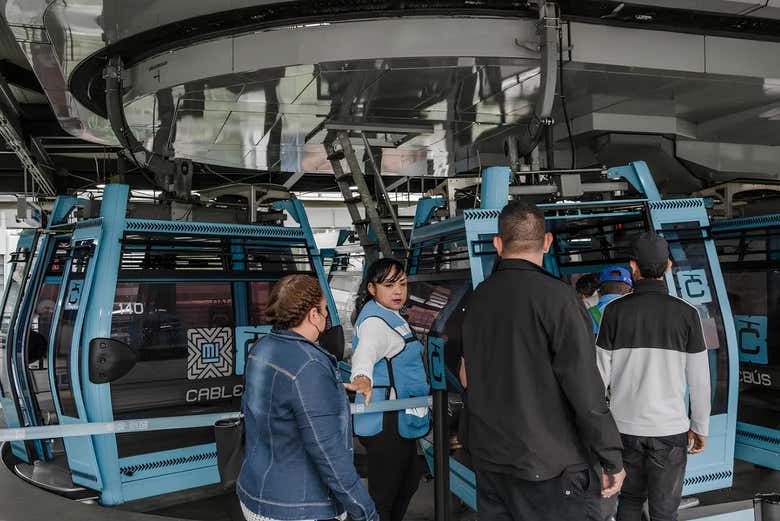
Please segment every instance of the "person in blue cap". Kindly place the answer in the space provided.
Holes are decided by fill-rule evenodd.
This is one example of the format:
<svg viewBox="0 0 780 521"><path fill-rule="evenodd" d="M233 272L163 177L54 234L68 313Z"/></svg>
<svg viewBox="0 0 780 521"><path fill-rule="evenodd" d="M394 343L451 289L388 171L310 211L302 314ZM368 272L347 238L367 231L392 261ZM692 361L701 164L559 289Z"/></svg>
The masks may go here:
<svg viewBox="0 0 780 521"><path fill-rule="evenodd" d="M620 266L610 266L603 269L600 275L599 282L599 299L597 304L589 308L588 311L592 319L594 328L594 333L598 334L600 324L603 311L607 304L616 299L632 292L633 290L633 283L631 274L629 270Z"/></svg>

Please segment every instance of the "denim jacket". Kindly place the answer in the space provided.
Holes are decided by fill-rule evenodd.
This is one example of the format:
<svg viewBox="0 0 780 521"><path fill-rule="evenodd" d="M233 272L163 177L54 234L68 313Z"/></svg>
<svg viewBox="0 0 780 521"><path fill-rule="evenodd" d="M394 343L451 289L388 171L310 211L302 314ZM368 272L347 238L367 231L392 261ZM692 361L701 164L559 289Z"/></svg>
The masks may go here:
<svg viewBox="0 0 780 521"><path fill-rule="evenodd" d="M346 511L354 521L376 521L378 517L373 503L354 466L353 457L351 420L347 396L338 376L336 359L316 344L293 332L275 330L261 339L250 352L246 367L246 386L243 405L246 439L245 457L237 485L237 492L242 503L251 511L268 518L284 520L332 519Z"/></svg>

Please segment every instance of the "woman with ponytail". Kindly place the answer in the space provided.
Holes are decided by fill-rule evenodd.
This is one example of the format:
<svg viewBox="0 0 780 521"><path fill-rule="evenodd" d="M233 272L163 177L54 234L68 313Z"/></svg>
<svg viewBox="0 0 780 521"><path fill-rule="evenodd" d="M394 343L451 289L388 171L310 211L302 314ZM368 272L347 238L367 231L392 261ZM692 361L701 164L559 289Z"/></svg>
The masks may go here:
<svg viewBox="0 0 780 521"><path fill-rule="evenodd" d="M393 259L383 259L371 264L357 296L355 309L351 382L346 388L358 392L358 402L365 402L426 396L430 393L427 376L423 363L423 347L399 312L407 300L407 276L401 263ZM369 492L375 502L381 521L402 521L412 498L418 487L423 468L417 453L417 439L427 434L430 428L430 416L427 408L381 413L360 414L354 417L354 429L368 452L368 478Z"/></svg>
<svg viewBox="0 0 780 521"><path fill-rule="evenodd" d="M281 279L272 289L266 314L275 328L252 348L246 361L246 386L243 402L246 444L244 461L236 487L246 521L304 521L344 519L347 513L354 521L377 521L376 509L354 466L349 406L346 393L339 379L335 357L317 343L327 326L328 311L322 288L316 278L308 275L290 275Z"/></svg>

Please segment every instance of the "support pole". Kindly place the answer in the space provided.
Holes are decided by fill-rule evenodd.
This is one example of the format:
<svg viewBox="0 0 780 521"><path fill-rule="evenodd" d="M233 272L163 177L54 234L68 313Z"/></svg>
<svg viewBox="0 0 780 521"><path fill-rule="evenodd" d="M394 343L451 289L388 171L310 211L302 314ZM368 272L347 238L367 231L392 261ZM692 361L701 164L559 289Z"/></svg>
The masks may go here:
<svg viewBox="0 0 780 521"><path fill-rule="evenodd" d="M546 125L545 130L545 141L546 155L547 169L552 171L555 167L554 154L555 156L554 146L554 142L553 125Z"/></svg>
<svg viewBox="0 0 780 521"><path fill-rule="evenodd" d="M480 209L501 209L507 204L509 196L509 184L511 176L511 170L507 167L489 167L484 170L482 174L481 199Z"/></svg>
<svg viewBox="0 0 780 521"><path fill-rule="evenodd" d="M434 453L434 521L450 521L450 484L448 416L448 396L444 355L444 341L437 337L430 336L428 341L429 368L433 401L433 431Z"/></svg>

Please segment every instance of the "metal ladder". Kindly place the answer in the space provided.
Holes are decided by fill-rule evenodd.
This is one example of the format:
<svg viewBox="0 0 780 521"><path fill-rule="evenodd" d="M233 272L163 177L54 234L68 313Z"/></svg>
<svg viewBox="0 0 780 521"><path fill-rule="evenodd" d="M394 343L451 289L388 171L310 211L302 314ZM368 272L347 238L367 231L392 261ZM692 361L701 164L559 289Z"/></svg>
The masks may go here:
<svg viewBox="0 0 780 521"><path fill-rule="evenodd" d="M367 181L351 143L347 131L338 131L336 141L340 147L339 151L331 145L326 145L329 159L339 188L352 220L353 226L365 251L366 261L370 264L382 257L389 258L394 256L393 249L385 225L391 224L404 250L408 250L408 244L391 202L386 188L377 167L367 139L361 131L361 133L376 179L379 194L383 199L390 215L389 218L383 218L379 212L378 203L369 189ZM350 172L345 172L341 163L341 159L346 159ZM359 204L365 209L365 218L360 214ZM358 195L353 197L352 185L356 187ZM371 232L373 232L374 240L372 240Z"/></svg>

